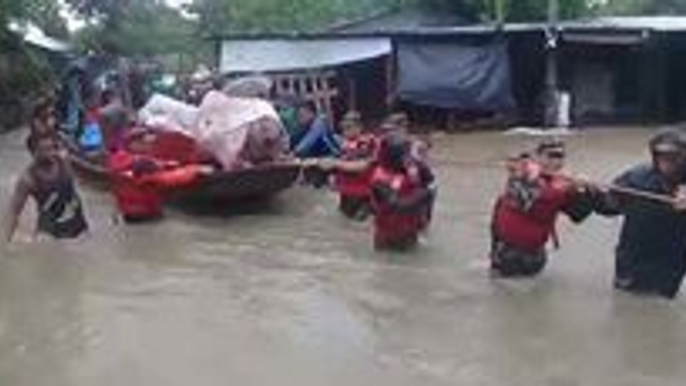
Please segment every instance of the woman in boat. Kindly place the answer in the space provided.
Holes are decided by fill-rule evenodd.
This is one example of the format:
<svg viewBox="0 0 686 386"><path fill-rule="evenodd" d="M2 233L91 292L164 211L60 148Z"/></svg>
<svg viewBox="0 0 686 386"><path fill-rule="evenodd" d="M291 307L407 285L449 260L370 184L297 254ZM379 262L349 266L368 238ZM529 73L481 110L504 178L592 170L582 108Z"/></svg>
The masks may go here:
<svg viewBox="0 0 686 386"><path fill-rule="evenodd" d="M88 226L73 176L67 165L65 160L61 157L59 143L55 135L46 135L32 134L27 142L33 158L32 162L16 183L6 221L4 239L10 243L15 233L19 220L29 196L35 200L38 213L35 231L36 235L45 235L58 239L69 239L78 237L88 230Z"/></svg>

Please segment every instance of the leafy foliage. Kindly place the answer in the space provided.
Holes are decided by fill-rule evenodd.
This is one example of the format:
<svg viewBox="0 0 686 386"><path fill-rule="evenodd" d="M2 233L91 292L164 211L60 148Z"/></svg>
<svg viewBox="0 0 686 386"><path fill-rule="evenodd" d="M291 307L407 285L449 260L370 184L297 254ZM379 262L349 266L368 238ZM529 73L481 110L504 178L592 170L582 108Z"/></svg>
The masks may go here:
<svg viewBox="0 0 686 386"><path fill-rule="evenodd" d="M69 32L65 21L60 13L59 3L54 0L31 0L26 2L25 14L27 19L34 23L50 36L61 38L65 39L69 37Z"/></svg>
<svg viewBox="0 0 686 386"><path fill-rule="evenodd" d="M671 15L686 14L686 0L609 0L606 6L602 7L602 13L609 14L632 15Z"/></svg>
<svg viewBox="0 0 686 386"><path fill-rule="evenodd" d="M139 0L133 1L123 0L68 0L74 9L90 20L89 25L77 33L76 40L82 48L98 52L106 52L134 56L149 56L170 53L184 52L198 47L199 41L195 22L185 17L176 9L170 8L163 2L159 0Z"/></svg>
<svg viewBox="0 0 686 386"><path fill-rule="evenodd" d="M466 19L479 20L500 20L500 16L506 21L528 21L541 20L547 18L548 0L327 0L256 0L246 1L224 0L195 0L191 8L200 15L203 23L211 32L249 32L306 31L326 27L342 20L349 20L371 14L376 11L397 7L417 7L439 12L446 12L458 14ZM590 10L587 0L560 0L560 13L562 17L569 18L581 15Z"/></svg>
<svg viewBox="0 0 686 386"><path fill-rule="evenodd" d="M196 0L191 7L192 11L200 15L203 25L211 32L251 32L306 31L319 29L346 20L354 19L397 4L397 0L259 0L243 1L221 0Z"/></svg>

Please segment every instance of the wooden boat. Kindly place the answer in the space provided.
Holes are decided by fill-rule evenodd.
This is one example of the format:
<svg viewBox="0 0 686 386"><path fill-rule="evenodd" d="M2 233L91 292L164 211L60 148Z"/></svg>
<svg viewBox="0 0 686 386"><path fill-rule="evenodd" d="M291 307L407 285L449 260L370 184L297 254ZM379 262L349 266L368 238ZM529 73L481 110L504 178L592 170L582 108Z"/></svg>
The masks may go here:
<svg viewBox="0 0 686 386"><path fill-rule="evenodd" d="M221 171L202 178L191 186L174 190L171 194L172 198L182 201L199 202L234 201L269 198L292 186L300 174L300 166L289 163L273 164L232 171Z"/></svg>
<svg viewBox="0 0 686 386"><path fill-rule="evenodd" d="M215 173L201 178L190 186L172 189L169 193L173 201L193 202L234 201L269 198L291 187L300 176L301 166L296 163L285 162L258 166L234 171L219 171ZM68 160L76 173L85 181L98 187L107 188L109 184L109 175L104 164L105 156L90 155L81 151L69 138L63 138L66 145Z"/></svg>

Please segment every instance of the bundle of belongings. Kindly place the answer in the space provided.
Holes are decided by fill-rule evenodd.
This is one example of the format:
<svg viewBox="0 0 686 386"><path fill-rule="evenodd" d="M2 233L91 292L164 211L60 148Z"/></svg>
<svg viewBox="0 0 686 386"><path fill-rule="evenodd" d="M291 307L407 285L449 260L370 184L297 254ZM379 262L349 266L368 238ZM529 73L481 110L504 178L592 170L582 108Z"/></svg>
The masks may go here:
<svg viewBox="0 0 686 386"><path fill-rule="evenodd" d="M157 95L152 97L149 102L139 113L139 119L144 126L164 132L175 132L191 138L202 148L212 155L224 170L228 171L271 163L284 159L288 151L288 139L277 113L270 103L261 99L254 98L232 97L220 92L212 91L205 96L199 107L191 106L164 96Z"/></svg>

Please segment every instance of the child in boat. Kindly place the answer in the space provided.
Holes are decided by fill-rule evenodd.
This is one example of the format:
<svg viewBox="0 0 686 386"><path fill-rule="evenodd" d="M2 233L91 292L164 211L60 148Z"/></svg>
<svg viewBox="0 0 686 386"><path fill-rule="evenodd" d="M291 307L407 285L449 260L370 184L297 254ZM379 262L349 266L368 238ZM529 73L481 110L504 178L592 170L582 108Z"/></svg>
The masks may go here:
<svg viewBox="0 0 686 386"><path fill-rule="evenodd" d="M376 161L371 178L371 200L374 213L374 244L376 249L406 249L415 246L418 240L418 236L425 225L425 218L427 211L427 207L433 199L435 193L416 178L415 165L410 156L411 142L401 133L388 133L381 141Z"/></svg>
<svg viewBox="0 0 686 386"><path fill-rule="evenodd" d="M41 134L34 132L29 137L27 143L33 159L31 164L22 175L16 184L5 226L5 241L11 242L17 227L19 219L29 197L33 197L38 213L35 231L36 236L45 235L58 239L70 239L78 237L88 230L88 226L73 176L65 161L60 154L59 142L55 134Z"/></svg>
<svg viewBox="0 0 686 386"><path fill-rule="evenodd" d="M492 274L501 277L535 276L543 270L547 261L546 245L551 238L557 247L556 223L559 213L564 213L575 222L581 222L592 213L592 208L583 191L584 187L570 178L562 176L565 161L565 148L564 143L554 140L541 142L536 150L534 157L526 153L510 158L506 164L508 175L505 191L496 201L491 228L492 234L492 241L490 257Z"/></svg>

